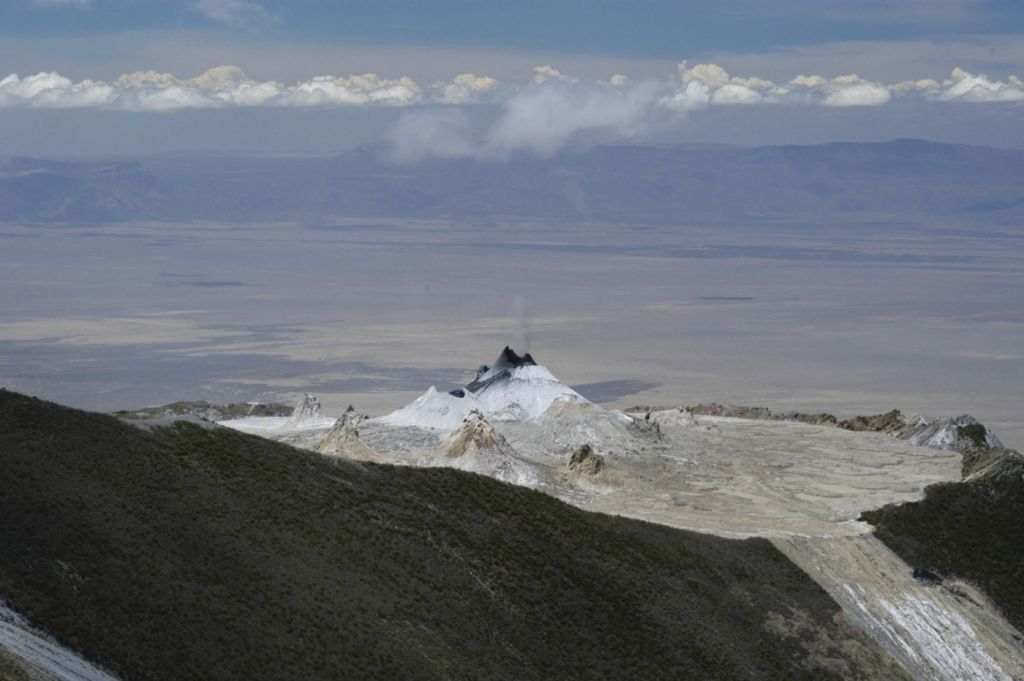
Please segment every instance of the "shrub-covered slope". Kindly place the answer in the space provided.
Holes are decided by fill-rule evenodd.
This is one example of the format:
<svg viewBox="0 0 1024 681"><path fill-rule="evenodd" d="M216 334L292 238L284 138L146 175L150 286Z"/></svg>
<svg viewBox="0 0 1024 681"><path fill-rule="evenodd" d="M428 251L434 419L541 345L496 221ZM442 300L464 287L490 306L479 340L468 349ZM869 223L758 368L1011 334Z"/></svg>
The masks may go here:
<svg viewBox="0 0 1024 681"><path fill-rule="evenodd" d="M839 609L816 585L764 540L732 541L581 511L542 494L458 471L377 466L328 458L231 431L185 424L145 431L114 420L0 390L0 598L69 645L130 680L184 679L772 679L893 678L899 673L834 618Z"/></svg>
<svg viewBox="0 0 1024 681"><path fill-rule="evenodd" d="M978 447L964 452L964 482L936 484L928 488L922 501L888 506L863 514L862 518L876 526L876 535L912 566L935 571L944 576L966 579L982 588L1015 627L1024 631L1024 457L1015 451L996 448Z"/></svg>

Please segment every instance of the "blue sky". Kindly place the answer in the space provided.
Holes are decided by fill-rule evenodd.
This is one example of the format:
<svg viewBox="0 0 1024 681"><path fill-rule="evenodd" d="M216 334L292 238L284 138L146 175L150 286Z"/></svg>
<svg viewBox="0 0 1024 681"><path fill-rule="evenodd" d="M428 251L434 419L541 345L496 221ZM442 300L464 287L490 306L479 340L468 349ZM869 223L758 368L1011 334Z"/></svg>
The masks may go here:
<svg viewBox="0 0 1024 681"><path fill-rule="evenodd" d="M241 62L259 45L385 49L398 53L412 47L468 52L488 51L613 57L628 60L678 60L702 55L774 53L817 45L860 43L910 44L920 42L946 45L953 59L966 41L978 47L993 46L986 55L975 52L966 67L986 67L997 72L1018 66L1012 55L1000 54L999 46L1019 37L1024 29L1024 3L1012 0L778 0L774 2L725 0L519 0L512 2L457 0L368 0L279 2L271 0L3 0L0 4L0 35L18 42L24 72L33 60L65 69L88 67L91 61L109 68L102 55L104 43L146 34L157 35L159 43L178 35L183 46L221 44L225 58L235 54ZM140 49L136 59L121 55L124 71L146 69L147 50ZM82 44L90 46L92 54L83 54ZM0 55L11 61L11 49Z"/></svg>
<svg viewBox="0 0 1024 681"><path fill-rule="evenodd" d="M766 2L659 0L520 0L513 2L458 0L411 1L407 0L369 0L277 2L270 0L199 0L192 2L137 0L6 0L0 7L0 33L21 37L72 37L140 30L183 30L211 28L251 31L254 42L266 37L395 46L490 47L677 59L681 52L760 51L792 46L844 41L946 39L968 35L1017 34L1024 26L1024 3L1008 0L786 0Z"/></svg>
<svg viewBox="0 0 1024 681"><path fill-rule="evenodd" d="M1024 2L1005 0L778 0L774 2L635 0L520 0L516 2L374 0L279 2L267 0L0 0L0 134L0 152L86 153L98 143L77 140L58 126L89 126L104 148L139 151L245 147L246 131L274 149L330 150L416 131L433 135L412 145L429 153L463 153L487 144L491 154L517 141L544 154L579 137L639 141L759 141L751 127L763 129L763 143L908 136L918 129L940 139L1017 146L1024 88ZM513 114L525 116L551 115L570 122L545 140L526 139ZM139 129L139 142L128 147L117 130ZM288 125L312 127L299 136Z"/></svg>

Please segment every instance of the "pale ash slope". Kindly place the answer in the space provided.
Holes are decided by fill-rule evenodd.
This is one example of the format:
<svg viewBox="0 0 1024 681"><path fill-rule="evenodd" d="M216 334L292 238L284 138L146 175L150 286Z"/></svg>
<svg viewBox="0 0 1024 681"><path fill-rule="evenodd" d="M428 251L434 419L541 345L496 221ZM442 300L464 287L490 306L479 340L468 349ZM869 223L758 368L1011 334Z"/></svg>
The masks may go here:
<svg viewBox="0 0 1024 681"><path fill-rule="evenodd" d="M845 616L873 638L919 680L944 679L963 681L1013 681L1024 677L1024 649L1018 634L984 595L971 585L961 582L935 584L914 579L906 563L871 533L856 536L812 537L793 536L772 540L775 545L822 586L843 608Z"/></svg>
<svg viewBox="0 0 1024 681"><path fill-rule="evenodd" d="M919 680L1024 679L1024 651L1019 634L982 598L962 598L913 580L911 567L870 535L870 526L857 520L861 512L895 502L917 500L927 484L960 479L961 457L957 452L921 447L881 432L844 430L828 424L693 415L680 409L628 414L606 410L573 395L555 397L543 413L529 418L490 418L487 427L503 437L509 448L492 448L485 457L468 455L465 449L442 447L447 430L395 425L382 418L360 423L360 437L387 462L411 465L449 465L539 489L581 507L729 537L767 536L843 606L846 617L869 635ZM599 476L581 475L567 467L572 451L589 444L604 463ZM304 431L305 446L313 447L325 431Z"/></svg>
<svg viewBox="0 0 1024 681"><path fill-rule="evenodd" d="M26 620L0 602L0 678L4 678L4 663L14 664L15 668L11 673L12 678L40 681L119 681L116 677L102 670L73 651L55 642L43 632L35 628Z"/></svg>
<svg viewBox="0 0 1024 681"><path fill-rule="evenodd" d="M919 681L938 679L953 681L1024 678L1024 652L1019 633L982 597L968 598L912 578L912 568L870 534L870 528L856 520L861 510L874 508L899 500L916 500L925 486L938 481L960 479L960 454L914 446L877 432L850 432L828 426L719 417L680 418L671 412L654 414L672 451L629 467L643 482L631 481L623 487L594 498L590 508L728 536L760 535L768 538L824 588L843 607L846 617L878 642Z"/></svg>

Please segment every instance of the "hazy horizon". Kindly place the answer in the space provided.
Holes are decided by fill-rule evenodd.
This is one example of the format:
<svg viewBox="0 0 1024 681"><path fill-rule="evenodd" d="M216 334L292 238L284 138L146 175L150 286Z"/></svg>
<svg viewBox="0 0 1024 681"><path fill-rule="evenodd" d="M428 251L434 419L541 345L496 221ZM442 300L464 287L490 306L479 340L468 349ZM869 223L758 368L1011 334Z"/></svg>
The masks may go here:
<svg viewBox="0 0 1024 681"><path fill-rule="evenodd" d="M112 0L19 0L0 6L0 383L60 401L106 410L196 397L218 400L284 398L312 389L336 407L393 408L434 384L458 383L527 325L538 356L557 375L607 403L721 401L853 414L897 408L929 415L971 412L1011 444L1024 445L1021 410L1024 243L1024 8L1001 0L911 2L786 0L776 4L656 0L640 10L632 3L570 0L503 7L459 2L286 3L279 0L201 0L159 4Z"/></svg>
<svg viewBox="0 0 1024 681"><path fill-rule="evenodd" d="M0 266L8 299L0 325L0 374L6 387L83 407L106 410L139 407L184 399L289 401L305 390L319 395L330 411L339 413L350 403L373 414L395 409L433 385L446 389L467 382L477 365L492 361L504 344L531 351L561 379L609 405L678 404L713 401L852 415L898 409L929 416L970 413L990 425L1009 446L1021 446L1024 430L1019 409L1024 248L1019 235L859 225L858 234L842 234L842 225L630 225L365 219L326 225L159 223L45 228L8 225L0 229L5 247Z"/></svg>

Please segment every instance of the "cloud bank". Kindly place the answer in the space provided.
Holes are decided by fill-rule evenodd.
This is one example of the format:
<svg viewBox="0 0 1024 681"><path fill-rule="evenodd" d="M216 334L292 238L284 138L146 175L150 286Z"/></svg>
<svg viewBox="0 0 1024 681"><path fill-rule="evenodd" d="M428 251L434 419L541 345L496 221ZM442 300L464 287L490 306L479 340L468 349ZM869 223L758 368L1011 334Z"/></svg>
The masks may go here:
<svg viewBox="0 0 1024 681"><path fill-rule="evenodd" d="M110 82L88 79L75 82L53 71L21 77L14 73L0 80L0 108L100 108L135 111L167 111L181 109L259 106L284 107L408 106L420 104L463 105L484 102L505 103L508 107L529 106L557 117L562 107L575 107L574 116L595 119L604 117L632 122L631 112L654 105L668 111L684 112L718 106L761 105L817 105L831 107L880 106L898 98L917 98L924 101L989 103L1024 101L1024 83L1015 75L1001 81L956 68L943 80L925 79L886 84L861 78L854 74L830 78L814 75L798 75L783 84L755 76L737 77L715 64L688 65L684 60L669 78L634 83L627 75L615 74L604 80L580 80L549 65L537 66L529 82L522 83L501 82L489 76L466 73L422 87L410 77L386 78L374 73L342 76L322 75L292 84L252 80L237 66L217 66L192 79L181 79L169 73L147 71L125 74ZM210 2L210 6L225 8L225 20L231 20L233 8L249 6L243 2ZM550 94L553 88L560 87L568 99L557 99ZM603 103L615 107L616 112L597 111ZM621 98L606 98L610 91L618 92Z"/></svg>
<svg viewBox="0 0 1024 681"><path fill-rule="evenodd" d="M879 107L901 100L941 105L945 103L1002 104L1024 101L1024 83L1016 75L1000 80L956 68L943 80L927 78L886 84L852 74L830 78L800 74L783 83L756 76L735 76L716 64L690 64L683 60L668 77L635 81L619 73L604 80L580 79L549 65L536 66L527 82L502 82L490 76L467 72L423 86L408 77L387 78L373 73L358 75L323 75L290 84L250 79L238 66L219 66L187 80L168 73L148 71L125 74L113 81L87 80L76 82L53 71L20 77L14 73L0 80L0 108L51 109L87 108L144 112L242 107L319 108L370 107L410 107L391 134L400 158L413 159L426 155L502 157L517 151L552 154L576 136L598 133L604 138L632 139L685 117L688 112L725 107L808 106L832 108ZM487 102L497 114L481 127L467 107ZM220 8L248 8L248 2L210 3Z"/></svg>

